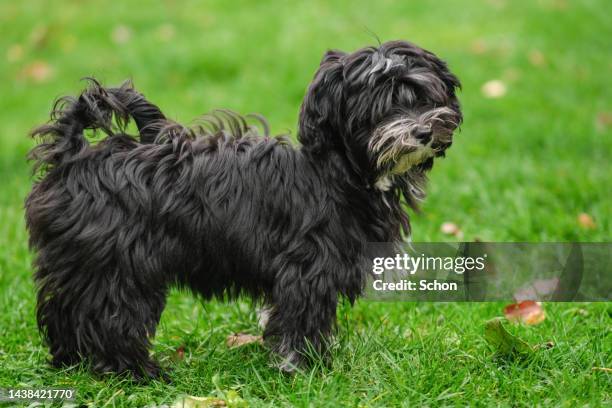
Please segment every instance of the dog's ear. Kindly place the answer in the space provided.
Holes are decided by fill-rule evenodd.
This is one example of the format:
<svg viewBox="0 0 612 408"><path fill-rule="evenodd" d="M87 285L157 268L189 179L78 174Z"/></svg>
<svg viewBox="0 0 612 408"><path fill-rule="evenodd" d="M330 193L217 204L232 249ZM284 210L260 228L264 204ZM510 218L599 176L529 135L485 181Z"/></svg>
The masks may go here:
<svg viewBox="0 0 612 408"><path fill-rule="evenodd" d="M343 108L343 69L341 58L345 54L340 51L330 50L323 56L318 70L308 89L302 104L300 112L298 138L303 146L313 151L317 151L337 145L341 142L339 133L342 128Z"/></svg>

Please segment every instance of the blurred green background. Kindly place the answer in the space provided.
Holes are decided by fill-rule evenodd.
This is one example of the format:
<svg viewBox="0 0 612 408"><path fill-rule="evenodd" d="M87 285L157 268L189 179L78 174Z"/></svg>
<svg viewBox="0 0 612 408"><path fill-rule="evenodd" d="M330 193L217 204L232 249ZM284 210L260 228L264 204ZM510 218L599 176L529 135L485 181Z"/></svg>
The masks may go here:
<svg viewBox="0 0 612 408"><path fill-rule="evenodd" d="M447 157L435 165L422 214L412 217L414 241L480 240L497 241L610 241L612 204L612 3L606 0L360 1L154 1L0 1L0 368L0 383L50 384L57 379L81 385L87 398L95 404L123 400L122 381L98 382L82 374L59 374L45 367L46 352L36 334L33 312L34 300L22 205L31 183L25 152L34 144L27 136L29 129L47 120L54 98L79 92L85 85L79 78L92 75L111 86L131 77L136 87L171 117L185 123L213 108L229 108L243 113L258 112L268 117L274 132L294 134L300 102L324 52L331 47L349 51L378 42L401 38L412 41L444 58L463 83L462 100L465 120ZM504 400L510 404L533 404L537 396L546 405L558 400L600 402L610 398L609 377L593 377L589 366L610 364L610 312L605 304L584 306L585 314L571 312L573 306L550 305L548 326L527 334L542 341L559 335L560 352L524 371L500 373L492 362L483 362L479 322L500 313L496 305L420 305L359 303L355 309L342 312L351 329L366 336L353 339L337 360L342 365L326 377L286 379L266 367L267 358L215 352L216 359L208 359L207 351L230 331L254 327L255 315L241 306L226 309L216 303L206 307L210 323L196 324L204 310L195 300L175 293L164 316L155 350L166 364L172 349L184 344L197 355L182 372L178 369L174 388L133 388L137 402L156 394L156 402L180 392L205 393L217 387L243 382L242 394L257 399L300 405L313 401L366 401L365 405L396 405L405 396L427 404ZM264 374L239 374L213 382L213 374L219 370L234 371L244 359ZM419 333L417 343L393 343L407 330ZM455 372L447 351L456 362L474 351L476 356ZM419 358L404 359L395 351L402 345ZM437 323L442 312L453 327ZM463 383L472 374L481 380ZM371 384L376 375L386 382ZM562 380L566 386L549 385Z"/></svg>
<svg viewBox="0 0 612 408"><path fill-rule="evenodd" d="M294 132L299 104L325 50L332 48L351 50L376 43L373 32L382 40L408 39L440 55L462 81L465 122L448 159L436 165L423 217L415 218L415 240L447 240L439 230L444 220L458 224L466 239L501 240L605 240L610 238L611 135L612 109L610 98L611 42L611 3L604 1L542 0L538 1L394 2L277 2L273 1L199 2L106 2L66 0L52 3L44 1L4 2L0 5L2 92L0 104L1 170L23 186L24 154L30 145L26 135L33 126L46 120L53 98L66 93L77 93L84 85L78 79L91 74L110 86L128 78L171 117L186 122L211 109L220 107L265 114L276 132ZM596 224L581 225L577 217L585 212Z"/></svg>

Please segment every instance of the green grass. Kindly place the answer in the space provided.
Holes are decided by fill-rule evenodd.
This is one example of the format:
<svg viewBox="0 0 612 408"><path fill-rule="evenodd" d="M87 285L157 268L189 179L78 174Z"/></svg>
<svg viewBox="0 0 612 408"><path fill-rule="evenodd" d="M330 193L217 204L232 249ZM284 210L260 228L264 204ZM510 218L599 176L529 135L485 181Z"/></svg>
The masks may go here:
<svg viewBox="0 0 612 408"><path fill-rule="evenodd" d="M122 377L92 377L83 369L55 371L46 366L47 353L35 329L34 292L21 203L30 186L29 169L23 157L32 144L25 135L33 126L45 121L54 97L76 92L85 85L78 79L91 74L112 85L129 78L170 116L185 122L216 106L265 114L276 132L294 131L300 100L326 48L355 49L375 42L369 30L383 39L408 38L444 57L463 82L464 125L446 159L435 164L423 214L412 217L415 241L456 240L440 233L440 223L451 220L461 227L465 240L512 241L609 241L612 209L611 53L611 4L607 1L475 1L399 2L385 1L323 2L242 1L168 2L143 6L135 2L55 1L0 2L0 96L0 386L69 386L77 389L79 401L92 406L140 406L173 402L181 394L208 396L234 388L251 406L413 406L417 405L594 406L611 404L611 374L590 369L612 366L611 309L609 304L545 304L548 318L542 325L510 329L533 344L553 341L556 345L527 363L495 361L482 336L485 320L500 315L503 304L433 304L358 302L354 309L345 305L339 309L339 328L332 366L286 377L270 366L268 352L257 344L229 350L224 337L238 331L257 333L253 308L246 301L228 305L213 302L202 305L190 296L176 292L171 296L155 342L154 356L170 369L171 383L134 384ZM502 79L508 88L505 97L497 99L484 98L480 87L490 79ZM592 215L597 228L582 229L576 219L581 212ZM112 38L117 26L128 27L130 40L117 44ZM185 359L177 359L177 348L185 347Z"/></svg>

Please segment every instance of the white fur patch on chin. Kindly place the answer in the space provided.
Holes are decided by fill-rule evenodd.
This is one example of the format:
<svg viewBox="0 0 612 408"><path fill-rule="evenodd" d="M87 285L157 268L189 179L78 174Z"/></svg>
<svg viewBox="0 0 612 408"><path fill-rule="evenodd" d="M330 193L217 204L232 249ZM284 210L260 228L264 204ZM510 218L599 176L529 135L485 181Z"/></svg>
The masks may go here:
<svg viewBox="0 0 612 408"><path fill-rule="evenodd" d="M393 174L401 174L405 173L409 170L414 166L423 162L429 158L434 156L434 152L428 143L428 145L422 147L415 151L402 156L393 168L391 172Z"/></svg>
<svg viewBox="0 0 612 408"><path fill-rule="evenodd" d="M374 184L375 188L381 191L385 192L390 190L392 186L392 182L390 177L388 176L383 176L378 179Z"/></svg>

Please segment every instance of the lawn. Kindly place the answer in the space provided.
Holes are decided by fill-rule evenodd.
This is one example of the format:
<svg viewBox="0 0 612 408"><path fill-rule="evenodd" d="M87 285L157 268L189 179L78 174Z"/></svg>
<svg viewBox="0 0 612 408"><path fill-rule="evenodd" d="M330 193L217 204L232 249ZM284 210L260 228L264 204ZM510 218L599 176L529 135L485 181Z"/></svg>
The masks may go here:
<svg viewBox="0 0 612 408"><path fill-rule="evenodd" d="M592 367L612 367L612 307L609 303L545 304L547 319L538 326L510 326L510 330L532 344L554 341L554 347L525 362L495 360L482 335L486 320L502 314L503 303L456 304L359 302L352 308L345 304L338 310L339 328L333 363L288 377L270 366L268 351L256 344L228 350L224 339L234 332L258 333L254 308L245 300L233 304L203 303L185 293L173 292L156 337L154 355L169 371L171 383L136 384L123 377L92 377L83 367L56 371L46 365L47 353L36 331L31 261L23 218L23 200L30 187L30 171L24 157L32 143L26 136L31 127L46 121L54 97L77 92L85 85L78 79L92 74L110 86L128 78L168 115L184 123L217 106L266 115L274 131L294 134L300 101L324 51L329 48L352 50L377 43L373 32L382 40L409 39L445 58L463 83L464 124L445 160L436 162L422 214L412 216L415 241L456 241L462 238L441 233L443 222L455 222L466 241L609 241L612 230L612 77L612 8L608 0L466 1L441 0L434 2L398 1L309 2L257 1L162 2L145 6L137 1L114 2L61 0L51 3L42 1L0 2L0 176L0 387L75 387L78 402L98 407L172 404L180 395L223 396L232 389L251 406L414 406L418 405L601 406L612 404L612 374ZM497 97L486 96L492 80Z"/></svg>

